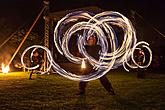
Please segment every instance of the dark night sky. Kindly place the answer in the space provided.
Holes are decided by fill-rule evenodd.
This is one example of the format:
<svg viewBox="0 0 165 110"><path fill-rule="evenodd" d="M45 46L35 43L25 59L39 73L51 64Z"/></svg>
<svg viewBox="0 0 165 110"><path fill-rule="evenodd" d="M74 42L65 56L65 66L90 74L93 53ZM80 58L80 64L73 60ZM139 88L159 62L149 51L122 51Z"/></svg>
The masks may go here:
<svg viewBox="0 0 165 110"><path fill-rule="evenodd" d="M145 19L150 21L151 22L156 22L153 24L159 23L164 21L164 14L162 14L165 10L163 0L149 0L151 1L145 0L104 0L50 0L50 7L51 11L57 11L69 9L77 8L85 6L95 5L105 9L107 10L124 11L132 9L136 10L138 13L142 14ZM2 16L6 15L14 18L14 17L18 16L23 19L28 16L32 16L35 12L41 5L42 4L42 0L4 0L3 2L2 0L0 5L1 11L1 16ZM161 24L157 24L159 28L159 26Z"/></svg>
<svg viewBox="0 0 165 110"><path fill-rule="evenodd" d="M159 30L164 34L165 34L164 28L165 20L165 15L164 13L165 9L164 5L163 0L135 0L137 1L133 0L50 0L50 10L51 12L56 11L66 10L71 9L78 8L86 6L97 6L106 10L114 11L118 11L125 14L126 12L126 14L132 9L142 15L147 22L155 27ZM39 6L40 8L42 4L42 0L3 0L5 1L1 1L0 8L0 17L6 19L6 24L12 27L13 26L17 27L27 21L33 20L35 15L37 15L37 12L39 12Z"/></svg>
<svg viewBox="0 0 165 110"><path fill-rule="evenodd" d="M162 14L165 10L163 0L149 0L151 1L145 0L102 0L50 0L50 10L53 11L57 11L69 9L77 8L85 6L95 5L100 7L106 10L113 10L122 12L125 11L132 9L136 10L139 13L148 21L152 24L157 27L162 31L164 31L163 29L164 25L163 27L165 16L164 14ZM2 17L3 16L9 17L15 19L15 18L20 20L20 22L25 20L31 17L37 12L39 8L42 4L42 0L3 0L5 1L1 1L0 8L0 12Z"/></svg>

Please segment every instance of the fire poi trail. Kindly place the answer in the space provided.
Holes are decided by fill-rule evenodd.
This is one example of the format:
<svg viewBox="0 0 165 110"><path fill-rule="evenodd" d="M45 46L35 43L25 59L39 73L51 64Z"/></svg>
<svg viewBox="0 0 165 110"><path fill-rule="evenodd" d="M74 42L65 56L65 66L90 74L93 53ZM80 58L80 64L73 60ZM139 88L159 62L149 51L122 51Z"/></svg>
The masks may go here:
<svg viewBox="0 0 165 110"><path fill-rule="evenodd" d="M24 63L23 58L25 54L29 49L38 48L45 49L43 50L47 52L47 57L49 61L49 66L46 71L49 71L51 67L55 71L59 74L69 79L74 80L79 80L88 81L97 79L101 77L106 74L106 73L112 69L116 69L120 66L123 65L126 70L129 71L129 70L126 66L126 65L130 68L146 68L151 64L152 56L152 52L148 46L150 45L144 41L137 42L136 33L134 28L130 20L123 15L117 12L112 11L108 11L97 14L96 15L92 13L88 12L81 11L77 11L68 14L61 19L57 24L54 30L54 42L57 49L60 54L65 56L67 59L73 63L80 64L85 61L88 61L96 70L97 71L86 75L77 75L67 71L62 68L54 61L48 48L38 45L31 46L26 49L23 53L21 59L21 61L24 67L28 69L34 69L38 67L27 67ZM97 44L101 46L101 50L99 54L100 55L99 60L97 60L90 56L86 51L84 47L89 36L91 36L92 35L94 36L98 39ZM146 48L149 54L149 60L144 59L145 65L142 66L137 63L134 59L134 53L135 49L140 48L142 48L140 47ZM77 39L78 49L81 54L82 54L83 58L75 56L69 51L69 42L73 34L74 34L79 31L83 31L82 34L77 34ZM120 36L123 40L120 46L119 43L119 39L116 35L116 30L115 32L114 26L121 28L123 32L123 36ZM131 59L133 63L128 63ZM68 27L66 30L66 26ZM46 72L42 72L40 73L44 73Z"/></svg>

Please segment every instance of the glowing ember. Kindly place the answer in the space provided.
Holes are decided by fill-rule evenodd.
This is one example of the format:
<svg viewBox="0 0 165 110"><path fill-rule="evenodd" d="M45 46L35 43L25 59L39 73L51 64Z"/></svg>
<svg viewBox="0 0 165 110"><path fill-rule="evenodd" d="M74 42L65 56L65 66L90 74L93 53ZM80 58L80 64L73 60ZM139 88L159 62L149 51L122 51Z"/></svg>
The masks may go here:
<svg viewBox="0 0 165 110"><path fill-rule="evenodd" d="M9 70L9 66L8 64L5 68L5 66L2 62L2 72L4 73L8 73L10 69Z"/></svg>
<svg viewBox="0 0 165 110"><path fill-rule="evenodd" d="M87 68L86 67L84 58L81 65L82 70L83 69Z"/></svg>

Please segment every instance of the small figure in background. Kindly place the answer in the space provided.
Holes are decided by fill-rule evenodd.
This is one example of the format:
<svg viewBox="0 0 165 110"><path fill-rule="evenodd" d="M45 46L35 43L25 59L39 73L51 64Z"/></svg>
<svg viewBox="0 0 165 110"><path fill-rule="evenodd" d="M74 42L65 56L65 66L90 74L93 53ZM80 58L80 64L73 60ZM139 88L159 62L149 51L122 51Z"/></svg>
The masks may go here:
<svg viewBox="0 0 165 110"><path fill-rule="evenodd" d="M42 62L42 57L39 53L37 48L33 53L32 56L31 67L33 67L39 65L39 67L34 70L32 70L30 74L29 79L32 79L32 73L33 75L35 70L40 71L41 70Z"/></svg>
<svg viewBox="0 0 165 110"><path fill-rule="evenodd" d="M145 55L143 50L141 48L140 51L139 49L136 57L136 61L138 65L142 66L144 63L144 59ZM137 78L145 78L144 69L143 68L139 68L138 66L137 71Z"/></svg>

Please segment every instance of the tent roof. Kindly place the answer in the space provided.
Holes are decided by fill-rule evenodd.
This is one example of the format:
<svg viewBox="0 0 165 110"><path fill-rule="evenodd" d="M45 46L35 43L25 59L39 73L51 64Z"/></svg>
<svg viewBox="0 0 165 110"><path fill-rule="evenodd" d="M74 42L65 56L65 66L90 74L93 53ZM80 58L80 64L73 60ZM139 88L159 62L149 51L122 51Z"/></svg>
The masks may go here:
<svg viewBox="0 0 165 110"><path fill-rule="evenodd" d="M54 21L58 21L67 14L75 11L87 11L95 13L99 13L104 11L104 10L98 7L94 6L90 6L86 7L78 8L74 9L61 11L55 12L51 12L49 15L50 19L53 19Z"/></svg>

